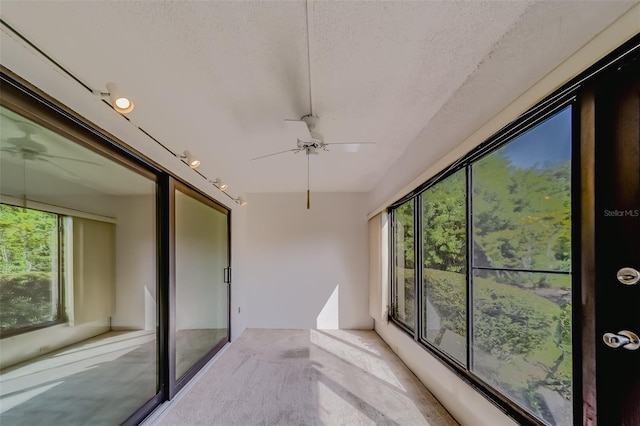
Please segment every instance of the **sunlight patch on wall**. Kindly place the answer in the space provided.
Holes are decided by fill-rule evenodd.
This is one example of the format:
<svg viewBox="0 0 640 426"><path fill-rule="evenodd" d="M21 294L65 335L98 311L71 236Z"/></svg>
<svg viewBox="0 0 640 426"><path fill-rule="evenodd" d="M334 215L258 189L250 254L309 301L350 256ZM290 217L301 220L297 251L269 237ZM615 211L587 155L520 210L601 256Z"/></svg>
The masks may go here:
<svg viewBox="0 0 640 426"><path fill-rule="evenodd" d="M316 324L316 328L321 329L339 329L339 285L337 285L317 317Z"/></svg>

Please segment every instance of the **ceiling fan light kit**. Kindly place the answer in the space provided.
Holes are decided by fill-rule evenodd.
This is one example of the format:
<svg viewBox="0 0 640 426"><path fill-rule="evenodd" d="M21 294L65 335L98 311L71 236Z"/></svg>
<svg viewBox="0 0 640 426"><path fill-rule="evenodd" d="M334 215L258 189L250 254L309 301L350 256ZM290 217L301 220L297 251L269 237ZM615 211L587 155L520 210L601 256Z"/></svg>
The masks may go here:
<svg viewBox="0 0 640 426"><path fill-rule="evenodd" d="M310 163L309 159L311 155L318 155L322 152L330 152L331 148L336 148L343 151L355 153L359 151L362 146L371 145L375 145L375 142L336 143L326 143L321 134L311 130L317 125L318 117L312 114L304 115L300 120L284 120L287 125L296 135L297 140L296 145L298 147L257 157L251 159L252 161L274 156L290 152L296 154L300 152L305 152L307 159L307 199L306 208L310 210Z"/></svg>

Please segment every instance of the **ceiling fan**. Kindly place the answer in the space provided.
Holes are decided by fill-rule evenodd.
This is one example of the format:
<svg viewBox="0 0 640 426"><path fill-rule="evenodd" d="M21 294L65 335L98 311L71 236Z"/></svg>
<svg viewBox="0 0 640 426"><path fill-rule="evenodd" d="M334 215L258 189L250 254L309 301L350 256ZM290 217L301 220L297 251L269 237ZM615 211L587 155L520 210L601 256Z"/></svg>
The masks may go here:
<svg viewBox="0 0 640 426"><path fill-rule="evenodd" d="M290 152L296 154L300 152L305 152L307 159L307 209L310 209L310 164L309 160L311 155L317 155L321 152L327 152L333 149L356 153L364 146L369 145L375 145L375 142L339 143L329 143L325 142L321 134L314 131L318 120L318 116L314 114L313 103L313 97L311 73L311 44L309 32L309 25L310 19L308 4L305 2L306 8L307 22L306 31L307 41L309 93L309 107L310 113L301 117L299 120L294 120L284 119L285 123L295 132L297 139L296 147L289 149L260 156L251 159L251 161L262 159Z"/></svg>
<svg viewBox="0 0 640 426"><path fill-rule="evenodd" d="M33 139L33 136L39 133L39 127L35 124L24 121L12 120L15 125L25 134L19 137L11 137L1 140L13 146L4 147L0 148L0 152L5 152L13 156L21 158L25 160L45 162L53 166L62 170L73 177L78 177L76 174L58 164L50 159L58 159L83 163L101 166L101 164L86 160L58 155L49 154L46 145Z"/></svg>
<svg viewBox="0 0 640 426"><path fill-rule="evenodd" d="M321 152L328 152L332 149L340 150L354 153L359 151L362 146L367 145L375 145L375 142L339 143L330 143L324 142L322 135L312 130L314 129L317 118L311 114L302 117L300 120L285 120L285 122L295 132L297 139L296 148L280 151L257 157L251 159L252 161L274 156L290 152L296 154L300 152L305 152L307 159L307 209L310 209L310 163L309 159L311 155L317 155Z"/></svg>

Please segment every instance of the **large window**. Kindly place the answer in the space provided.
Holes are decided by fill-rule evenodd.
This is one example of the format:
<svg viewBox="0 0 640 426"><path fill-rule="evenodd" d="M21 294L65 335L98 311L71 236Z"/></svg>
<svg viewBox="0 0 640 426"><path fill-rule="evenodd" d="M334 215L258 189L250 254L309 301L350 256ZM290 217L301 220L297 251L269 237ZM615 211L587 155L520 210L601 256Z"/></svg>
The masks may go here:
<svg viewBox="0 0 640 426"><path fill-rule="evenodd" d="M417 330L414 335L423 345L482 385L507 398L543 422L550 424L572 424L572 364L571 193L571 174L572 110L569 106L554 113L538 124L498 145L483 156L472 157L456 170L425 185L422 191L392 209L394 262L393 271L394 318L406 331ZM416 305L419 311L414 329L412 310ZM421 238L414 245L413 235Z"/></svg>
<svg viewBox="0 0 640 426"><path fill-rule="evenodd" d="M59 283L60 259L58 237L59 222L58 215L31 209L16 207L0 203L0 335L4 336L56 322L61 317Z"/></svg>
<svg viewBox="0 0 640 426"><path fill-rule="evenodd" d="M422 217L423 270L422 289L422 337L462 363L466 362L466 322L467 318L466 287L466 239L465 228L466 224L465 171L461 170L433 186L421 195Z"/></svg>
<svg viewBox="0 0 640 426"><path fill-rule="evenodd" d="M415 284L414 215L414 201L410 200L394 211L393 233L394 265L394 275L393 314L395 319L399 321L405 326L413 330L415 325L414 315L415 309Z"/></svg>

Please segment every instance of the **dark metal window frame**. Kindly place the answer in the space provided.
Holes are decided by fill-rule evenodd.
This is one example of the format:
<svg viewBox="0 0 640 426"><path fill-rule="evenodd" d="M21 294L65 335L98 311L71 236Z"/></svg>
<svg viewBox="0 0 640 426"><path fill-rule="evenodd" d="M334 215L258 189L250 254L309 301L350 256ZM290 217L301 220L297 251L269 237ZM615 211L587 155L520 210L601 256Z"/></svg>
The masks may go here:
<svg viewBox="0 0 640 426"><path fill-rule="evenodd" d="M632 61L640 61L640 34L638 34L559 89L548 96L471 151L386 208L390 218L392 238L395 224L395 210L409 200L414 199L414 237L422 239L422 221L419 215L422 199L421 194L437 183L462 169L466 169L467 237L467 360L466 367L432 344L420 337L422 324L421 308L422 290L420 285L422 277L422 268L417 268L414 277L416 321L413 331L396 319L394 310L390 310L389 320L455 373L469 385L485 396L498 408L521 424L532 424L539 425L543 423L494 387L473 373L473 314L473 270L480 268L473 267L472 200L473 163L512 141L522 134L572 104L571 202L572 206L572 272L572 301L581 301L580 228L580 130L581 126L580 107L582 89L587 84L596 84L602 77ZM579 303L572 303L572 358L573 380L573 414L574 424L582 424L582 313ZM389 270L391 301L395 301L395 248L392 242L390 249L391 264ZM415 265L423 261L421 243L414 242ZM561 271L522 270L528 272L565 273Z"/></svg>
<svg viewBox="0 0 640 426"><path fill-rule="evenodd" d="M418 311L418 307L414 301L414 330L407 324L406 324L397 318L397 312L396 302L397 294L395 276L391 276L392 281L391 290L391 307L389 315L395 324L408 334L412 335L417 326L415 319ZM390 249L390 257L392 264L390 271L395 270L396 243L395 239L396 231L396 209L405 203L403 202L398 205L394 210L390 211L391 218L390 223L391 240ZM416 246L415 240L417 235L415 229L417 217L416 216L416 204L414 201L414 250ZM417 294L415 290L418 281L417 276L417 268L414 268L414 298ZM416 264L417 259L414 253L414 263ZM411 200L405 200L406 203Z"/></svg>

